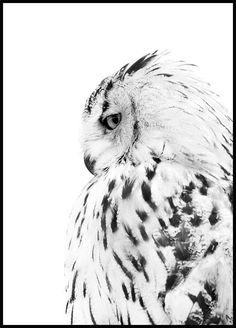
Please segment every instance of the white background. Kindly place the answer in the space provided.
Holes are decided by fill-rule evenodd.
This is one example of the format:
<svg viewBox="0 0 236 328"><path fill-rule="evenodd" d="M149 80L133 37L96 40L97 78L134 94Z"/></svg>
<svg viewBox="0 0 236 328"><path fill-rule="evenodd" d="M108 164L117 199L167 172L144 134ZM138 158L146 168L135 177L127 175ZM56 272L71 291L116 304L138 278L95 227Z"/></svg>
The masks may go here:
<svg viewBox="0 0 236 328"><path fill-rule="evenodd" d="M222 101L232 112L232 4L4 4L4 324L63 324L65 303L64 294L64 243L67 220L73 204L82 187L91 176L83 166L83 158L79 146L79 131L80 117L86 99L103 78L115 72L123 65L157 49L169 49L176 57L196 64L200 67L199 71L222 97Z"/></svg>

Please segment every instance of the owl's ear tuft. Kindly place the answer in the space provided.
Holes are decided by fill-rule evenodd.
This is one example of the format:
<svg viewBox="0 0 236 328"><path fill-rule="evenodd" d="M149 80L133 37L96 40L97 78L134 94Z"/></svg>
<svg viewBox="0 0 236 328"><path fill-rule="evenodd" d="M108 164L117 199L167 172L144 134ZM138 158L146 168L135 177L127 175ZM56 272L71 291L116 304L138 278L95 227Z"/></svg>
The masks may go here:
<svg viewBox="0 0 236 328"><path fill-rule="evenodd" d="M153 54L149 54L144 56L138 60L133 64L126 70L125 75L127 74L131 75L138 71L139 70L147 65L156 55L155 53Z"/></svg>
<svg viewBox="0 0 236 328"><path fill-rule="evenodd" d="M128 64L124 66L118 71L116 75L115 75L118 79L123 80L127 74L130 75L132 75L139 70L143 68L155 57L156 57L157 51L157 50L150 54L148 54L139 59L134 63L132 64Z"/></svg>

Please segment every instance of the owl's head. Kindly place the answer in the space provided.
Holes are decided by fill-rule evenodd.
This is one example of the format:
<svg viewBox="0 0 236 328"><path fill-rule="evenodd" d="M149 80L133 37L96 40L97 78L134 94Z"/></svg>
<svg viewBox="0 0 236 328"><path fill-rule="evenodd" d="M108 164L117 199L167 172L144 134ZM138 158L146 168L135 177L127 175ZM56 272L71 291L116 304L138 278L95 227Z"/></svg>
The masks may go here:
<svg viewBox="0 0 236 328"><path fill-rule="evenodd" d="M139 164L150 166L156 161L173 161L188 165L198 170L212 170L212 164L227 166L225 158L225 150L221 147L229 147L231 135L230 129L231 121L224 111L223 107L218 102L215 94L210 91L207 83L202 82L194 76L193 71L194 65L168 59L166 51L160 55L157 51L139 59L135 62L124 66L114 75L103 80L87 101L83 115L84 140L83 145L85 163L90 172L97 174L127 163L135 168Z"/></svg>

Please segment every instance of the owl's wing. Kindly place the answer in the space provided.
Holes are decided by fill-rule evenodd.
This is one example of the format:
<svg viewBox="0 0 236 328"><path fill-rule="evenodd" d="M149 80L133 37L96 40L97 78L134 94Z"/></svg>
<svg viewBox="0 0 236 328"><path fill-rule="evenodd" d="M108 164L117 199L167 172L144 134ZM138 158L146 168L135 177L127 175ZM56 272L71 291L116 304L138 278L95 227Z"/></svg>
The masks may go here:
<svg viewBox="0 0 236 328"><path fill-rule="evenodd" d="M176 192L171 192L168 197L163 195L172 189L168 185L168 177L166 176L166 183L160 178L152 183L153 200L155 200L154 188L158 188L159 196L162 191L162 197L159 203L164 209L160 229L153 234L158 253L164 264L167 271L167 277L164 295L165 312L169 315L172 324L207 324L232 323L232 208L230 202L230 194L220 187L220 182L216 184L211 182L202 174L192 175L188 182L181 180L181 172L175 175L180 180L176 184Z"/></svg>

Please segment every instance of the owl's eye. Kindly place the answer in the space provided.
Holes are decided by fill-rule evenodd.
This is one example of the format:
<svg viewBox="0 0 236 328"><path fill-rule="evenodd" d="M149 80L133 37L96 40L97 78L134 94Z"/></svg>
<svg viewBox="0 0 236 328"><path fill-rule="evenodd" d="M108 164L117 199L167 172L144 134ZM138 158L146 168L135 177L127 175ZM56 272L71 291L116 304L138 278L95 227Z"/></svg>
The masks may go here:
<svg viewBox="0 0 236 328"><path fill-rule="evenodd" d="M106 117L102 122L103 125L108 129L112 130L116 128L119 124L121 120L121 113L116 113L118 114L113 114Z"/></svg>

